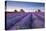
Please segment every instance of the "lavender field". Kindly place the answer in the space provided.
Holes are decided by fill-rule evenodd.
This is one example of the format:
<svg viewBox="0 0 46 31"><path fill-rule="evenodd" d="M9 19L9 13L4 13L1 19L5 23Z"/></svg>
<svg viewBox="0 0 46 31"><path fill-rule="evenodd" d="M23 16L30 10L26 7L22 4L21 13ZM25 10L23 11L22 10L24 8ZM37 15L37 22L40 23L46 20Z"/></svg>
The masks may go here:
<svg viewBox="0 0 46 31"><path fill-rule="evenodd" d="M6 15L6 22L5 26L6 24L5 29L8 30L12 30L25 29L33 29L42 28L46 27L44 25L45 21L45 17L44 12L29 12L21 13L9 12L11 13L6 13L5 17Z"/></svg>

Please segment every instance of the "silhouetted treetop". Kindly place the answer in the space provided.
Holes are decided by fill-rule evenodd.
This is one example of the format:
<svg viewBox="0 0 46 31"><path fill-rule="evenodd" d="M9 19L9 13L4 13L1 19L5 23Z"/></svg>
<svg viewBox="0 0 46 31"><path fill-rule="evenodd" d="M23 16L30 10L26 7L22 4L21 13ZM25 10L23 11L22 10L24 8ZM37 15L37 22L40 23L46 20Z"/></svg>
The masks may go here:
<svg viewBox="0 0 46 31"><path fill-rule="evenodd" d="M17 10L13 10L16 12L17 12Z"/></svg>
<svg viewBox="0 0 46 31"><path fill-rule="evenodd" d="M38 8L38 12L42 12L39 10Z"/></svg>
<svg viewBox="0 0 46 31"><path fill-rule="evenodd" d="M24 12L24 10L22 9L20 9L20 12Z"/></svg>

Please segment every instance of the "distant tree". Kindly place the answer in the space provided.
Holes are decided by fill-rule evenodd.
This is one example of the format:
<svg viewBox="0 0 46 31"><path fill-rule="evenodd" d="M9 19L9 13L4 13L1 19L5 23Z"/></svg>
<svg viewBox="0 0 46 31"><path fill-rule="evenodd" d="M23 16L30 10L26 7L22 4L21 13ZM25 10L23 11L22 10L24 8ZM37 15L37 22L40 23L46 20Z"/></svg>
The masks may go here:
<svg viewBox="0 0 46 31"><path fill-rule="evenodd" d="M38 8L38 12L42 12L39 10Z"/></svg>
<svg viewBox="0 0 46 31"><path fill-rule="evenodd" d="M22 9L20 9L20 12L24 12L24 10Z"/></svg>
<svg viewBox="0 0 46 31"><path fill-rule="evenodd" d="M16 12L17 12L17 10L13 10Z"/></svg>

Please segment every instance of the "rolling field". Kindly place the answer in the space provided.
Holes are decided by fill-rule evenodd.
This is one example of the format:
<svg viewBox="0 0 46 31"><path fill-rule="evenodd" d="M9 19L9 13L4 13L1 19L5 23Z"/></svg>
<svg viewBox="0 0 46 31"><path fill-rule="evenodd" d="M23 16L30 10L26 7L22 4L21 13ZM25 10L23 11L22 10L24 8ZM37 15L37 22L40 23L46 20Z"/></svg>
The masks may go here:
<svg viewBox="0 0 46 31"><path fill-rule="evenodd" d="M5 26L6 24L5 28L6 30L10 30L23 29L29 29L40 28L44 28L45 26L44 25L45 21L45 17L44 12L35 12L23 13L17 13L13 12L15 13L6 13L5 17L6 15L6 22Z"/></svg>

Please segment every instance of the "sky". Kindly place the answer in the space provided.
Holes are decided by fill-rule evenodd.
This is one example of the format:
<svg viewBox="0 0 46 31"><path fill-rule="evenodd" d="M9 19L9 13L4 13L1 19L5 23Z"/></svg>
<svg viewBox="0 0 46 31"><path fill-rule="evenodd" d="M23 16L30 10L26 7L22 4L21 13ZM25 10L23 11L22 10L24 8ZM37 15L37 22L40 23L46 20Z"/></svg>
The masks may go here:
<svg viewBox="0 0 46 31"><path fill-rule="evenodd" d="M32 2L24 2L12 1L7 1L7 4L6 11L8 11L12 12L16 9L19 13L20 9L22 9L26 12L33 12L38 10L39 9L42 11L46 10L44 9L45 7L44 3L40 3Z"/></svg>

